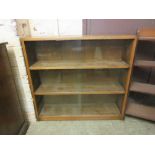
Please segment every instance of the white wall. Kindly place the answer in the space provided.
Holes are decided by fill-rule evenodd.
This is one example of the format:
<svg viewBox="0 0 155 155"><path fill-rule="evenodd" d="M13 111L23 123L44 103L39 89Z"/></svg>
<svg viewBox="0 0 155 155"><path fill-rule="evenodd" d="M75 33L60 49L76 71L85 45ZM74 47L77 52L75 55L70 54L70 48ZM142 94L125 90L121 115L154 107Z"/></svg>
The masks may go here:
<svg viewBox="0 0 155 155"><path fill-rule="evenodd" d="M31 35L34 36L43 36L56 35L54 36L63 35L82 35L82 19L75 19L77 20L73 19L71 20L67 19L69 20L61 19L53 19L51 20L29 20L30 25L31 29Z"/></svg>
<svg viewBox="0 0 155 155"><path fill-rule="evenodd" d="M17 35L16 28L16 24L15 20L14 20L8 19L10 20L0 20L0 42L8 42L7 49L8 49L8 53L16 84L17 89L19 96L20 102L23 108L24 113L27 119L27 120L31 122L36 121L33 103L28 81L25 64L21 47L20 43L19 38ZM32 36L39 36L68 35L81 35L82 33L82 19L80 20L68 20L54 19L52 20L29 20L31 31Z"/></svg>

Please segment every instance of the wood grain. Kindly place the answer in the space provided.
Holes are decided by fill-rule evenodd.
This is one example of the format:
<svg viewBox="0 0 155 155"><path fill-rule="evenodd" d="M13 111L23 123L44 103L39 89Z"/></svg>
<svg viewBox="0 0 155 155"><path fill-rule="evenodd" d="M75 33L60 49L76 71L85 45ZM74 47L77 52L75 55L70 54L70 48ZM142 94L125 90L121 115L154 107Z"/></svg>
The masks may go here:
<svg viewBox="0 0 155 155"><path fill-rule="evenodd" d="M39 88L35 91L35 95L63 95L80 94L124 94L125 92L123 86L119 83L106 83L102 82L104 83L98 83L94 84L88 83L56 83L57 84L53 83L51 86L47 85L43 85L39 86Z"/></svg>
<svg viewBox="0 0 155 155"><path fill-rule="evenodd" d="M35 86L34 87L32 80L33 82L31 75L31 73L29 69L31 63L32 62L28 60L30 59L28 59L30 55L29 56L29 52L32 50L28 51L28 49L26 49L26 46L24 41L22 39L21 41L22 49L24 57L26 68L26 69L28 76L29 83L32 96L33 100L34 107L35 111L36 118L38 119L39 106L37 104L36 99L34 93L34 88Z"/></svg>
<svg viewBox="0 0 155 155"><path fill-rule="evenodd" d="M112 68L110 69L117 68L129 68L129 66L126 62L122 61L108 61L102 60L104 61L98 60L94 60L78 61L74 61L68 60L70 61L64 60L60 60L62 61L39 61L33 64L30 68L30 70L41 70L58 69L103 69Z"/></svg>
<svg viewBox="0 0 155 155"><path fill-rule="evenodd" d="M88 35L83 35L81 36L62 36L46 37L30 37L20 38L24 41L40 41L55 40L59 41L64 40L101 40L105 39L103 40L119 39L134 39L137 37L134 35L103 35L105 36L101 35L96 35L98 36L92 35L94 36Z"/></svg>
<svg viewBox="0 0 155 155"><path fill-rule="evenodd" d="M130 88L130 92L131 91L142 93L150 94L155 95L155 85L150 84L146 83L134 82L133 81Z"/></svg>
<svg viewBox="0 0 155 155"><path fill-rule="evenodd" d="M118 115L114 114L106 114L102 115L89 115L69 116L70 115L66 116L60 116L62 117L58 116L42 115L39 116L39 120L42 121L52 121L57 120L55 121L61 120L59 121L66 120L122 120L122 118L121 114L116 114Z"/></svg>
<svg viewBox="0 0 155 155"><path fill-rule="evenodd" d="M138 33L138 39L141 40L155 40L155 28L141 28L143 29L139 29L137 33Z"/></svg>
<svg viewBox="0 0 155 155"><path fill-rule="evenodd" d="M134 66L141 67L155 67L155 61L150 61L140 60L136 60L134 64Z"/></svg>
<svg viewBox="0 0 155 155"><path fill-rule="evenodd" d="M149 102L149 100L148 99L144 101L140 100L136 100L132 98L129 98L128 103L128 104L126 112L127 115L138 117L149 120L155 121L155 106L148 106Z"/></svg>
<svg viewBox="0 0 155 155"><path fill-rule="evenodd" d="M137 37L132 43L129 48L128 51L130 52L128 52L129 54L128 61L130 65L130 67L126 76L123 81L125 85L125 94L122 100L121 108L121 112L122 118L124 118L127 104L127 98L129 93L129 89L131 78L132 73L133 69L133 65L135 56L135 51L137 43Z"/></svg>

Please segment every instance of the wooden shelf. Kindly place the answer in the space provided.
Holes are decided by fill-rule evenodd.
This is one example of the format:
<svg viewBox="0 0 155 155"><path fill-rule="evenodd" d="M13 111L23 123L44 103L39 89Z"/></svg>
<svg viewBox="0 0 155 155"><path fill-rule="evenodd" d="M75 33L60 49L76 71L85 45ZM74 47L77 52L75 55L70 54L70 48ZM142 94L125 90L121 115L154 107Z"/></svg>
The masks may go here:
<svg viewBox="0 0 155 155"><path fill-rule="evenodd" d="M120 111L116 103L116 96L114 97L115 96L112 97L103 95L89 96L90 95L83 96L79 96L75 95L77 96L60 96L59 98L55 96L51 97L46 96L43 100L43 109L42 107L39 117L40 115L40 119L45 119L49 117L52 119L54 119L58 117L59 115L59 119L69 118L69 120L72 116L72 119L81 118L87 118L98 117L98 118L106 115L113 116L120 116Z"/></svg>
<svg viewBox="0 0 155 155"><path fill-rule="evenodd" d="M113 61L97 60L92 60L80 61L61 60L57 61L39 61L33 64L30 68L32 70L41 70L58 69L105 69L112 68L110 69L117 68L129 68L129 64L125 63L127 62L121 61Z"/></svg>
<svg viewBox="0 0 155 155"><path fill-rule="evenodd" d="M147 100L143 100L145 101L140 100L139 101L134 99L130 97L128 100L128 104L126 112L126 114L133 116L138 117L145 119L149 119L150 120L155 121L155 103L153 108L153 106L148 106L149 99ZM145 105L144 103L145 102Z"/></svg>
<svg viewBox="0 0 155 155"><path fill-rule="evenodd" d="M155 61L151 61L141 60L136 60L134 66L141 67L155 67Z"/></svg>
<svg viewBox="0 0 155 155"><path fill-rule="evenodd" d="M136 82L132 82L130 89L130 91L132 91L142 93L151 94L155 95L155 85L144 83Z"/></svg>
<svg viewBox="0 0 155 155"><path fill-rule="evenodd" d="M35 95L63 95L80 94L124 94L125 92L124 88L123 87L120 83L115 82L111 83L105 82L107 83L53 83L51 86L47 85L42 85L35 91Z"/></svg>

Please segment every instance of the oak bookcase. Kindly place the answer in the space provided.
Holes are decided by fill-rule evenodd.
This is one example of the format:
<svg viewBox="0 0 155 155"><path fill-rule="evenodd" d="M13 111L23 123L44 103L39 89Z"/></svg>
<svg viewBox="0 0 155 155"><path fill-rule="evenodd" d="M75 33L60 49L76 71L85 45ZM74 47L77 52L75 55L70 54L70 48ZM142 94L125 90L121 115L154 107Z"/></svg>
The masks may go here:
<svg viewBox="0 0 155 155"><path fill-rule="evenodd" d="M131 74L136 44L137 40L135 35L117 35L113 36L81 36L67 37L39 38L21 38L21 40L27 71L32 94L37 120L67 120L90 119L123 119L126 106L126 102L128 94L128 90Z"/></svg>

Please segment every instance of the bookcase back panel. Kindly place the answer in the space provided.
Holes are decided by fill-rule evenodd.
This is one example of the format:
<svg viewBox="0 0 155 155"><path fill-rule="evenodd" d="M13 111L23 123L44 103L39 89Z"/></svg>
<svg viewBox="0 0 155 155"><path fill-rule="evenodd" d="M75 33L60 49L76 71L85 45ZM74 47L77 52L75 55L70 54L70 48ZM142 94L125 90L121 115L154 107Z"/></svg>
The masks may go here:
<svg viewBox="0 0 155 155"><path fill-rule="evenodd" d="M36 72L32 71L31 74L33 85L34 90L38 88L39 86L40 84L41 86L41 80L40 79L39 72Z"/></svg>
<svg viewBox="0 0 155 155"><path fill-rule="evenodd" d="M150 61L155 59L155 42L151 41L139 41L139 44L138 42L135 58L137 60L150 60Z"/></svg>
<svg viewBox="0 0 155 155"><path fill-rule="evenodd" d="M152 68L152 71L150 77L150 83L155 85L155 68Z"/></svg>
<svg viewBox="0 0 155 155"><path fill-rule="evenodd" d="M151 68L147 68L143 67L144 68L140 67L135 67L133 71L133 78L131 78L135 81L142 82L146 83L149 82L150 72L151 72Z"/></svg>
<svg viewBox="0 0 155 155"><path fill-rule="evenodd" d="M155 107L155 99L154 95L140 93L134 92L130 92L130 96L129 97L131 96L132 98L132 102L136 102L135 103L149 106Z"/></svg>
<svg viewBox="0 0 155 155"><path fill-rule="evenodd" d="M26 52L27 56L27 57L29 64L30 65L31 65L35 62L37 61L37 55L35 51L35 43L31 42L25 42L25 46L27 54Z"/></svg>

